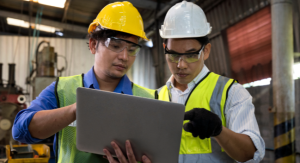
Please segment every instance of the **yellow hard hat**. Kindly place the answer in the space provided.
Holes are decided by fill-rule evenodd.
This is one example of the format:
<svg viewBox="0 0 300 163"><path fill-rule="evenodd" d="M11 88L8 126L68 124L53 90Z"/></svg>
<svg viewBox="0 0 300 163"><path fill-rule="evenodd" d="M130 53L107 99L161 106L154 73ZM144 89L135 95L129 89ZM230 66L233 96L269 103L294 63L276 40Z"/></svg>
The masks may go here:
<svg viewBox="0 0 300 163"><path fill-rule="evenodd" d="M99 25L103 26L102 27L107 29L119 31L131 34L137 36L146 40L148 40L148 39L145 34L144 29L143 21L141 16L137 9L129 2L126 1L122 2L117 2L109 4L102 9L96 18L90 25L88 30L88 34L95 30L95 28Z"/></svg>

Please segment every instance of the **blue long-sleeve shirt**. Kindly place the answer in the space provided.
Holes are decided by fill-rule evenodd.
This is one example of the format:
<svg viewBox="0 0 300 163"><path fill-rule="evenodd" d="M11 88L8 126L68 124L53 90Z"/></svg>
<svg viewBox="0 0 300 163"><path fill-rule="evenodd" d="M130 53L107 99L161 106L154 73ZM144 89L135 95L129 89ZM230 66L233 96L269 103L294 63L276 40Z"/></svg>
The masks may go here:
<svg viewBox="0 0 300 163"><path fill-rule="evenodd" d="M31 106L26 109L20 111L16 116L12 130L12 134L14 139L23 143L31 144L39 142L43 140L32 137L28 129L30 123L34 115L39 111L46 110L50 110L58 108L57 103L57 101L55 95L55 86L56 82L53 82L53 83L43 90L37 98L31 102ZM124 75L115 89L114 92L118 93L122 93L130 95L132 95L132 86L131 82L128 77ZM99 85L98 83L92 67L84 76L83 83L84 81L84 87L89 88L95 89L99 89ZM55 149L56 140L56 136L55 135L53 145L54 143L54 151Z"/></svg>

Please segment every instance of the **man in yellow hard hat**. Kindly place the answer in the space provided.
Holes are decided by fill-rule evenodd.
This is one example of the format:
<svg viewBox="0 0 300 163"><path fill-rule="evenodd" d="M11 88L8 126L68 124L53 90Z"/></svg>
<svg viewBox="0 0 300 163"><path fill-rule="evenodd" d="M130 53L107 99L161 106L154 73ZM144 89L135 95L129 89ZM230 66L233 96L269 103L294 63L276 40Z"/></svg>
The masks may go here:
<svg viewBox="0 0 300 163"><path fill-rule="evenodd" d="M220 163L228 163L239 162L256 163L261 161L264 156L265 146L264 141L261 137L256 119L254 113L255 108L252 103L252 98L248 91L234 80L214 73L209 71L204 62L209 56L212 45L209 42L207 35L211 32L211 28L202 9L194 3L183 1L184 2L178 3L169 10L160 31L161 37L165 39L163 44L167 63L172 74L166 85L158 90L160 100L170 101L186 105L186 111L184 125L184 129L182 135L180 149L179 163L205 163L209 162Z"/></svg>
<svg viewBox="0 0 300 163"><path fill-rule="evenodd" d="M137 9L129 2L115 2L104 7L98 15L96 19L91 23L88 30L89 36L89 44L90 52L95 55L94 66L85 74L66 77L60 77L43 91L31 104L29 108L21 111L17 114L13 127L13 136L15 140L29 144L36 143L55 134L54 144L56 147L56 154L57 162L62 163L88 163L109 162L116 162L105 148L104 152L107 156L107 160L101 156L89 153L78 151L76 147L76 88L83 87L120 93L154 99L156 97L156 91L145 88L132 83L125 74L132 65L138 52L141 47L138 43L139 38L147 40L143 27L143 21ZM128 161L116 144L112 141L112 145L116 152L119 160L124 163L135 163L136 161L131 148L130 142L126 142ZM141 159L146 163L152 162L145 156Z"/></svg>

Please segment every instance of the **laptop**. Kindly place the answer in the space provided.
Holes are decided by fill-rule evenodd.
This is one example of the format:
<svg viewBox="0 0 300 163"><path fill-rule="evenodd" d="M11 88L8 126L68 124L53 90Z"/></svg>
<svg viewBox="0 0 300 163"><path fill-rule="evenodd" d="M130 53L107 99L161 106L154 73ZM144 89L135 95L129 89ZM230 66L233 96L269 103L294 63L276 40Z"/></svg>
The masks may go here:
<svg viewBox="0 0 300 163"><path fill-rule="evenodd" d="M144 98L128 95L85 88L77 88L77 109L76 114L77 140L77 149L81 151L97 154L104 155L103 149L106 148L115 156L115 152L111 146L111 141L115 141L121 149L126 157L125 141L130 140L137 161L141 161L142 155L146 155L153 163L171 163L178 162L181 137L183 123L185 110L185 105L174 103Z"/></svg>

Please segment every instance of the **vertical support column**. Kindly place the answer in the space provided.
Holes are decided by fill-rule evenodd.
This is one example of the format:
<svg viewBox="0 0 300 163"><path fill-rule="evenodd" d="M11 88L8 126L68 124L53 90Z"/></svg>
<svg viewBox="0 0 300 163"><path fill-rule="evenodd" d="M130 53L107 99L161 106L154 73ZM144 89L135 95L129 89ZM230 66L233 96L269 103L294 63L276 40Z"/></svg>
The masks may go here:
<svg viewBox="0 0 300 163"><path fill-rule="evenodd" d="M3 83L2 74L2 65L4 64L0 63L0 87L3 87Z"/></svg>
<svg viewBox="0 0 300 163"><path fill-rule="evenodd" d="M273 63L272 67L273 71L273 101L275 109L274 118L274 137L275 157L276 163L295 163L295 101L294 84L292 67L294 62L293 59L293 14L292 0L271 0L272 26L272 59Z"/></svg>

